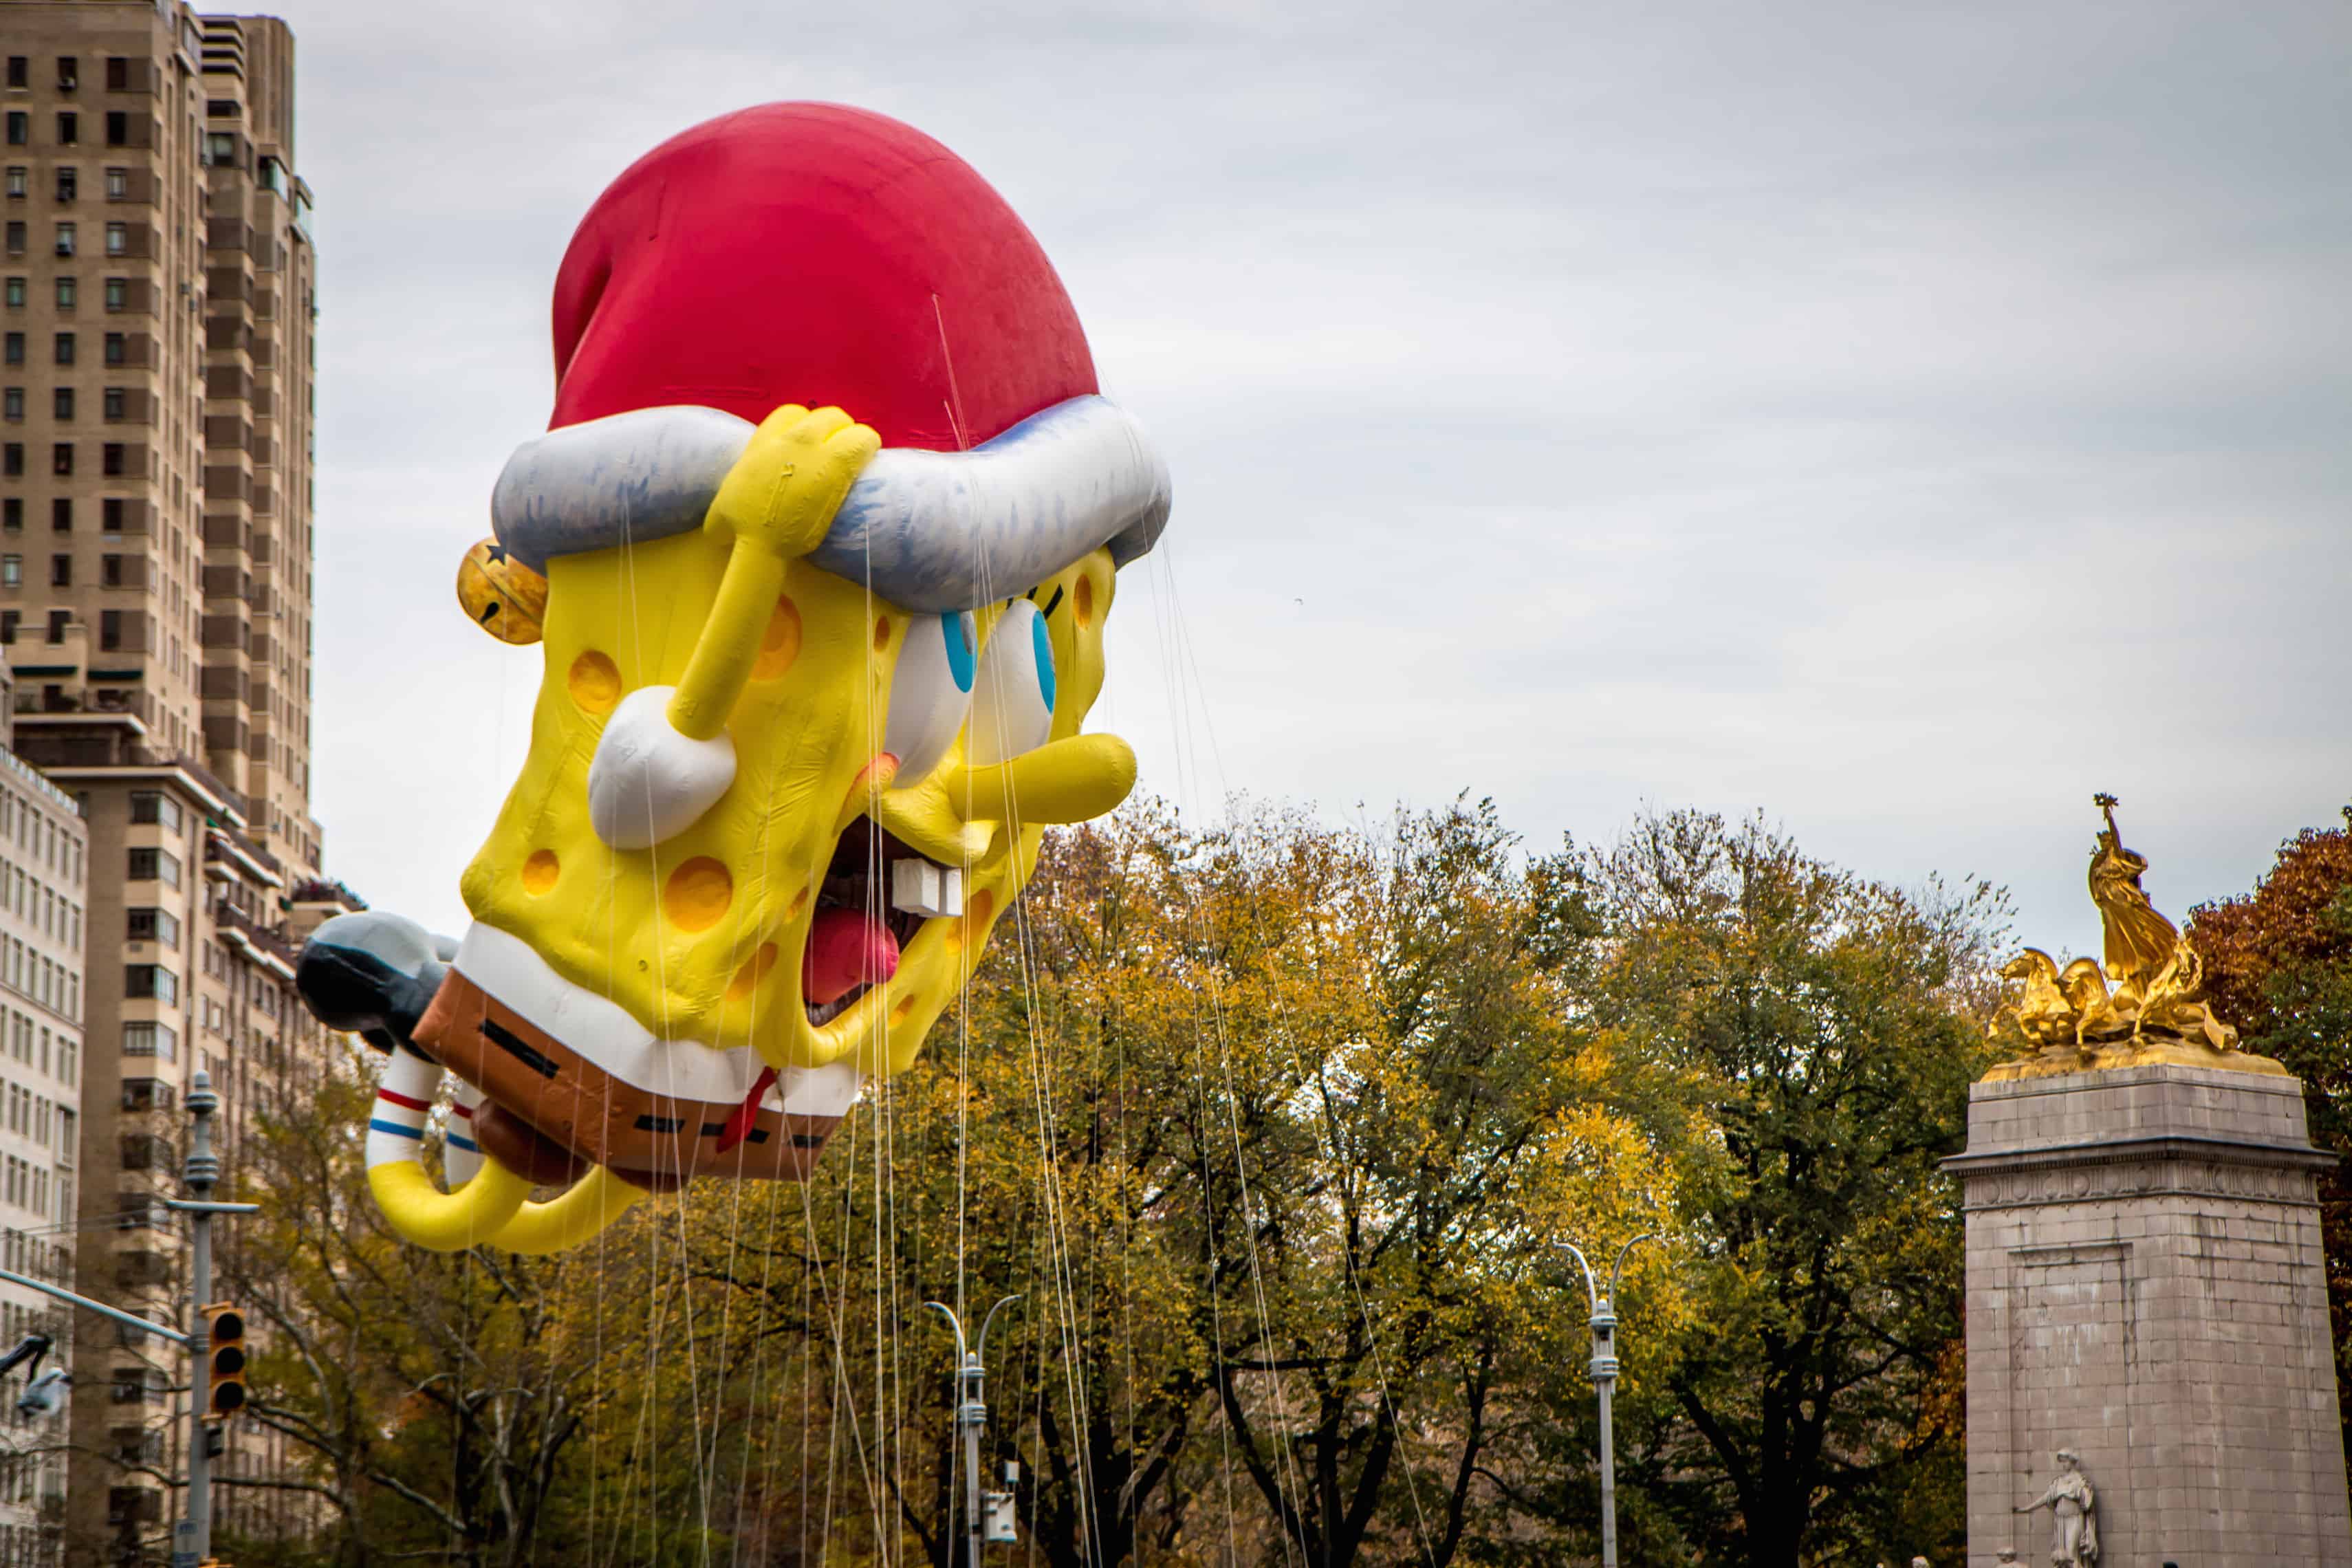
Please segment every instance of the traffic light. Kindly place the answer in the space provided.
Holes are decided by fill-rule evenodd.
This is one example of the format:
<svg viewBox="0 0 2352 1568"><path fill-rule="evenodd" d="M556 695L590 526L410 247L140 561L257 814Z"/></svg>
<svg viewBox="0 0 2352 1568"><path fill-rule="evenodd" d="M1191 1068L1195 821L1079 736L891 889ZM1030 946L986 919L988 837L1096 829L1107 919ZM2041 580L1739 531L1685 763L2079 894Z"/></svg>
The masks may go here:
<svg viewBox="0 0 2352 1568"><path fill-rule="evenodd" d="M245 1405L247 1353L244 1343L246 1324L242 1312L227 1303L217 1303L204 1309L208 1325L208 1379L205 1418L221 1421Z"/></svg>

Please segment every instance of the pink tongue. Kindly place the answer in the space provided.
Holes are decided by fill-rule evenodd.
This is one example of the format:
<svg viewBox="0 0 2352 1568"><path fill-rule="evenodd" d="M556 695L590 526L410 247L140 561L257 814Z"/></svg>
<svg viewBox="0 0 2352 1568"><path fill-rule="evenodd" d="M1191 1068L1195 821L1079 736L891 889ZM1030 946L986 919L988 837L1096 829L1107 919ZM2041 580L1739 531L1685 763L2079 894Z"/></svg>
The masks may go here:
<svg viewBox="0 0 2352 1568"><path fill-rule="evenodd" d="M863 910L828 906L818 910L813 921L805 948L802 978L804 1000L818 1006L833 1003L860 984L874 984L887 981L895 973L900 956L898 942L883 921Z"/></svg>

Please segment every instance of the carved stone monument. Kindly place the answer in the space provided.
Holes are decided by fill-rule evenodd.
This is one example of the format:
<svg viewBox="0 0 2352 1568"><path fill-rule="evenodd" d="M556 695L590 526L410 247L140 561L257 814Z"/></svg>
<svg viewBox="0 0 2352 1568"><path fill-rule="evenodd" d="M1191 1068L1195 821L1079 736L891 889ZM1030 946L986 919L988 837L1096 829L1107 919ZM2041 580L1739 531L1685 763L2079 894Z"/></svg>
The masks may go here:
<svg viewBox="0 0 2352 1568"><path fill-rule="evenodd" d="M2110 797L2098 798L2107 816L2089 876L2104 920L2105 960L2063 965L2032 949L2006 971L2016 990L1998 1028L2021 1050L1971 1089L1968 1152L1946 1163L1961 1179L1965 1214L1969 1568L2015 1561L2069 1568L2224 1564L2238 1568L2352 1568L2352 1530L2315 1188L2334 1158L2309 1144L2301 1085L2275 1061L2237 1049L2235 1035L2203 1006L2199 957L2138 887L2146 861L2121 846Z"/></svg>

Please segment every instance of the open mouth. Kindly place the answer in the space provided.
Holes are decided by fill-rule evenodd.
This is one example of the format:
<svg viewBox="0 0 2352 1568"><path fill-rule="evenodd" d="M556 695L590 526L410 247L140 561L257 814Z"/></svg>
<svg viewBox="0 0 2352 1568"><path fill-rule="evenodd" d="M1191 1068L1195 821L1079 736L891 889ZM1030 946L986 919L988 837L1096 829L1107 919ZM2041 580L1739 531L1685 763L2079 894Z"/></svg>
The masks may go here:
<svg viewBox="0 0 2352 1568"><path fill-rule="evenodd" d="M838 1113L778 1112L768 1101L778 1073L763 1069L739 1102L664 1094L638 1098L592 1061L575 1061L581 1046L546 1034L485 994L481 1020L446 1036L480 1053L467 1076L483 1083L486 1093L472 1120L483 1151L538 1185L562 1185L576 1180L600 1159L627 1181L656 1191L672 1190L696 1171L748 1148L741 1160L762 1174L798 1174L814 1156ZM964 873L933 860L867 816L860 815L841 832L816 890L801 959L801 996L810 1027L830 1026L897 974L904 952L928 921L963 914ZM532 1098L561 1075L577 1076L582 1086L570 1096L605 1108L624 1102L625 1131L616 1142L600 1120L551 1115L550 1103ZM508 1106L529 1101L540 1113L526 1118Z"/></svg>
<svg viewBox="0 0 2352 1568"><path fill-rule="evenodd" d="M828 1024L895 973L902 952L929 919L959 916L962 911L962 871L934 862L867 816L860 815L842 832L820 886L804 947L801 979L804 1010L812 1027Z"/></svg>

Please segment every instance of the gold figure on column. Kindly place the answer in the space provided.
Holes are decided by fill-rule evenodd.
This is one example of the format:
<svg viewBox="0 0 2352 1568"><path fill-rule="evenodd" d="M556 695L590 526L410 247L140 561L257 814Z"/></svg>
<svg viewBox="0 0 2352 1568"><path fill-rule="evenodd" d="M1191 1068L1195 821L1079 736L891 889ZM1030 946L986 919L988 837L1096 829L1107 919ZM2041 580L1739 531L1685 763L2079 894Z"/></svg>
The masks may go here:
<svg viewBox="0 0 2352 1568"><path fill-rule="evenodd" d="M2115 816L2116 796L2102 793L2094 797L2106 825L2097 837L2088 873L2089 891L2102 916L2104 964L2084 957L2062 967L2041 950L2028 949L2002 972L2017 986L1992 1026L1993 1036L2021 1046L2025 1054L1991 1070L1995 1079L2168 1061L2269 1073L2285 1070L2272 1059L2238 1051L2236 1030L2216 1019L2202 1002L2202 960L2175 924L2155 910L2140 882L2147 859L2123 845Z"/></svg>

